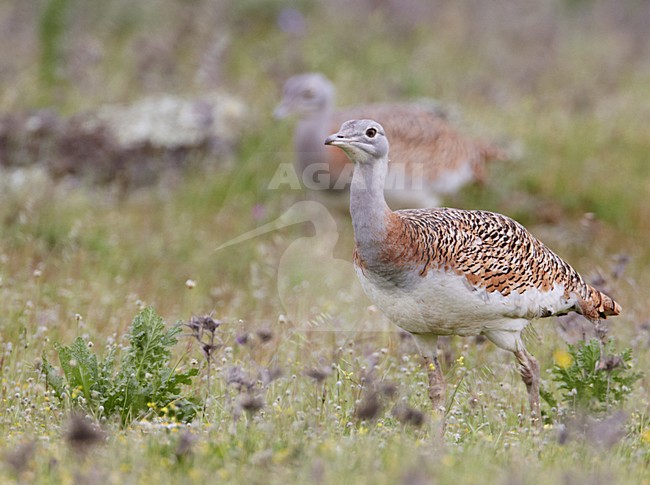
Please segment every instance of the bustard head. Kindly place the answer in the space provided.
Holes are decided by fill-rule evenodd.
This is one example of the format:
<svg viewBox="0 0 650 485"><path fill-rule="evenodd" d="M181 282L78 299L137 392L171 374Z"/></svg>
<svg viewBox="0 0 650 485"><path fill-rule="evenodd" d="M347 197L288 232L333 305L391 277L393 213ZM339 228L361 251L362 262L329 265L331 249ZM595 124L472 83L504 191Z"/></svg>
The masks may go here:
<svg viewBox="0 0 650 485"><path fill-rule="evenodd" d="M344 150L353 162L358 163L371 163L382 159L388 155L389 145L383 128L378 122L371 120L351 120L343 123L337 133L331 135L325 140L325 144L339 147Z"/></svg>
<svg viewBox="0 0 650 485"><path fill-rule="evenodd" d="M282 100L274 111L275 118L284 118L291 115L296 115L299 117L303 117L319 113L333 106L335 89L333 85L326 77L319 73L309 73L294 76L288 79L284 85L283 96Z"/></svg>

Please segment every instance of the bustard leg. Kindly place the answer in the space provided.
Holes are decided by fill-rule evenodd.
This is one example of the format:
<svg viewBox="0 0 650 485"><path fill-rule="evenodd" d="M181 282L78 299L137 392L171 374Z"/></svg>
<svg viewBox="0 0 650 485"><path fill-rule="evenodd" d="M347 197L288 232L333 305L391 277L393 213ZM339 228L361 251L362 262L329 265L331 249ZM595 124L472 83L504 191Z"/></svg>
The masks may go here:
<svg viewBox="0 0 650 485"><path fill-rule="evenodd" d="M540 371L538 362L527 350L522 340L520 331L494 330L485 332L486 337L502 349L507 350L513 353L517 359L519 372L523 381L527 388L529 400L532 422L541 426L540 411L540 400L539 391ZM522 326L522 329L525 325L526 321Z"/></svg>
<svg viewBox="0 0 650 485"><path fill-rule="evenodd" d="M541 424L540 415L540 402L539 389L540 371L538 362L523 346L520 350L513 352L519 364L519 372L528 390L532 421L536 424Z"/></svg>
<svg viewBox="0 0 650 485"><path fill-rule="evenodd" d="M427 371L429 383L429 397L435 411L444 411L446 392L446 384L438 358L438 351L437 347L438 337L430 334L414 334L413 336L423 358L424 364Z"/></svg>

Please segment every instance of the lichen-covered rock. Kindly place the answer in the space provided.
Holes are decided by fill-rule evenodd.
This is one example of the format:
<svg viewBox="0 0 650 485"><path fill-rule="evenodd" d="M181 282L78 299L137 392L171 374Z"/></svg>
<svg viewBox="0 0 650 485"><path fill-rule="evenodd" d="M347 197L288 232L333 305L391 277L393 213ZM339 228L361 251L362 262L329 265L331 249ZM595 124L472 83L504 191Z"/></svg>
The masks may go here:
<svg viewBox="0 0 650 485"><path fill-rule="evenodd" d="M96 119L99 124L109 129L121 146L131 148L146 144L162 149L172 149L198 146L217 140L221 143L233 140L237 136L245 110L242 102L229 96L217 93L194 99L185 99L177 96L167 95L145 98L129 106L107 106L97 110Z"/></svg>
<svg viewBox="0 0 650 485"><path fill-rule="evenodd" d="M130 105L113 105L63 118L51 110L42 110L32 113L16 113L0 115L0 167L44 166L53 177L76 176L98 183L117 182L125 186L138 186L154 182L169 169L182 169L191 163L211 163L230 154L240 137L246 110L244 104L234 97L220 93L212 93L198 98L185 98L169 95L145 98Z"/></svg>

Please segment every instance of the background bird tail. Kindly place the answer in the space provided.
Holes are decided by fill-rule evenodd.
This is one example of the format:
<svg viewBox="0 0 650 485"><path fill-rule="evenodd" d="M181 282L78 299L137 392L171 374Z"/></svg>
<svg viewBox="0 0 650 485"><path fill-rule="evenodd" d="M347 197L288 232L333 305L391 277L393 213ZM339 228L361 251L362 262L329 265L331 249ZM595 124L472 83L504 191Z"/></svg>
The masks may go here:
<svg viewBox="0 0 650 485"><path fill-rule="evenodd" d="M493 161L507 161L514 162L519 161L524 158L525 152L524 145L520 140L502 138L492 142L484 142L481 148L481 152L483 156L488 162Z"/></svg>

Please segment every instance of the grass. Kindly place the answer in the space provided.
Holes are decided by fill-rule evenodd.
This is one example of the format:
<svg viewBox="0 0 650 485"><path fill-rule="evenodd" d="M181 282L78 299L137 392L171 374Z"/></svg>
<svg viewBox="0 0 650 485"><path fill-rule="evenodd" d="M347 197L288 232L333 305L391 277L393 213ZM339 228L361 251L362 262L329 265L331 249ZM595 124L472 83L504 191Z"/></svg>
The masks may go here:
<svg viewBox="0 0 650 485"><path fill-rule="evenodd" d="M36 169L25 170L22 186L7 169L0 178L0 374L1 481L59 483L94 481L113 483L204 481L296 482L461 483L545 483L549 481L647 483L650 464L649 333L645 306L649 296L650 177L647 159L650 144L646 121L650 108L650 52L642 47L648 13L641 4L553 2L549 8L527 1L536 22L510 2L433 4L413 1L413 8L350 6L330 8L306 0L297 7L306 14L304 33L281 32L274 20L286 3L249 1L237 7L201 1L166 4L115 0L102 6L68 8L53 50L41 52L31 35L49 1L37 3L41 11L20 2L0 5L0 20L13 28L0 30L0 40L16 49L0 57L0 111L26 111L40 106L46 96L58 112L71 113L109 103L127 102L155 92L199 93L216 85L243 98L251 107L250 119L235 157L208 171L190 170L178 181L120 194L115 188L53 181ZM448 426L443 439L426 395L426 377L411 341L395 331L369 304L351 277L345 291L323 291L319 284L349 269L352 238L348 217L334 213L340 235L333 255L344 265L309 263L322 279L281 291L280 269L295 283L298 272L284 256L301 241L313 244L314 255L326 242L307 239L319 229L304 222L220 251L214 249L234 237L277 218L304 196L294 191L265 189L279 162L287 160L291 126L274 122L270 114L286 77L303 70L322 70L337 84L339 104L430 96L461 106L467 132L521 143L525 148L521 160L492 166L486 186L468 188L447 203L495 210L516 217L591 280L600 275L625 312L609 324L619 348L632 348L634 369L646 372L620 407L602 415L559 413L540 433L531 430L526 418L528 399L510 356L474 339L451 339L446 345L444 365L449 383ZM101 423L106 439L73 446L69 413L45 387L40 370L42 352L57 366L54 342L67 346L80 336L103 357L106 348L123 345L134 315L148 304L170 324L207 314L222 321L208 387L206 362L196 340L180 338L173 355L185 369L197 360L200 372L188 391L202 398L206 409L189 425L179 424L161 410L122 428L117 418ZM549 369L580 327L543 320L527 336L531 352L540 360L545 387L560 396ZM305 331L295 315L306 315L323 324L342 324L346 332ZM38 65L43 55L57 80L44 94ZM204 54L221 38L227 46L216 60ZM612 275L620 254L630 261L621 277ZM214 74L210 81L196 81L199 68Z"/></svg>

